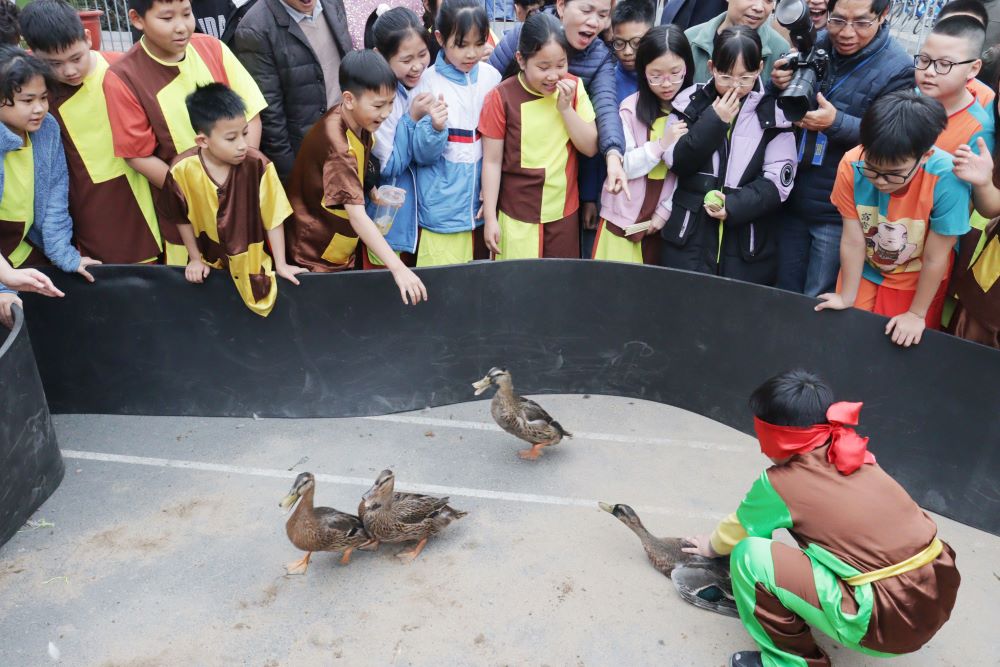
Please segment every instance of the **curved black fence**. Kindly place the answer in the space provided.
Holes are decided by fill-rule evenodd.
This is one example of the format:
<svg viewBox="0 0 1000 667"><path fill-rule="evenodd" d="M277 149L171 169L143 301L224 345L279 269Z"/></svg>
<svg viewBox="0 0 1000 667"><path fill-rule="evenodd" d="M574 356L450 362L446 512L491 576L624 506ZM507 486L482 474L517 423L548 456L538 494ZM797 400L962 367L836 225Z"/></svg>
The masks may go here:
<svg viewBox="0 0 1000 667"><path fill-rule="evenodd" d="M1000 352L932 332L914 349L897 348L883 335L884 318L857 311L814 313L812 299L754 285L655 267L569 260L488 263L421 270L431 301L415 307L403 306L390 276L385 271L303 276L299 288L282 281L276 308L265 320L246 310L227 276L215 272L204 285L186 284L181 270L158 267L97 267L93 286L73 277L57 276L66 299L27 299L31 331L45 388L53 412L171 415L297 417L374 415L471 400L471 384L495 364L511 368L517 388L524 393L599 393L649 399L687 409L750 433L752 424L745 402L750 391L771 374L797 366L815 370L831 381L840 399L865 401L862 428L879 460L926 508L1000 535L1000 413L996 408L995 383L1000 374Z"/></svg>
<svg viewBox="0 0 1000 667"><path fill-rule="evenodd" d="M20 309L14 306L15 324L10 332L0 325L0 430L0 546L12 537L28 518L57 488L63 477L64 469L27 331L24 326L24 316Z"/></svg>

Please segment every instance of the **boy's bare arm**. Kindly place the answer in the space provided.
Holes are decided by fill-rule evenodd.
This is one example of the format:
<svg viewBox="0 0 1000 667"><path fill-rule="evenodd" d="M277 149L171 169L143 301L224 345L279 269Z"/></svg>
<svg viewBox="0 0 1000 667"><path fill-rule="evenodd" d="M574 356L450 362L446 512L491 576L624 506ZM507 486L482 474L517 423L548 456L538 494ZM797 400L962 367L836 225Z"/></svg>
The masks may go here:
<svg viewBox="0 0 1000 667"><path fill-rule="evenodd" d="M405 266L388 244L367 213L364 206L357 204L353 205L349 204L344 207L348 214L349 222L361 241L373 252L391 273L400 290L403 302L415 304L422 300L427 300L427 291L422 282L409 268Z"/></svg>
<svg viewBox="0 0 1000 667"><path fill-rule="evenodd" d="M298 286L300 283L296 276L301 273L308 273L307 269L301 267L288 264L286 259L284 229L284 225L279 225L267 231L268 239L274 261L276 274Z"/></svg>
<svg viewBox="0 0 1000 667"><path fill-rule="evenodd" d="M908 311L891 319L886 327L886 334L891 336L894 343L907 347L919 343L926 325L925 319L935 296L947 274L950 259L956 240L954 236L941 235L928 230L921 259L922 265L915 293Z"/></svg>
<svg viewBox="0 0 1000 667"><path fill-rule="evenodd" d="M189 256L189 261L185 270L185 277L189 282L198 283L202 283L208 276L210 272L210 267L203 262L193 231L193 226L189 223L179 223L176 225Z"/></svg>
<svg viewBox="0 0 1000 667"><path fill-rule="evenodd" d="M864 234L859 220L844 218L840 250L841 268L841 283L839 292L822 294L818 297L822 300L815 308L816 311L827 309L841 310L852 307L856 300L862 276L862 271L865 259L866 249Z"/></svg>
<svg viewBox="0 0 1000 667"><path fill-rule="evenodd" d="M247 143L252 147L259 150L262 136L262 121L259 113L249 121L248 126Z"/></svg>
<svg viewBox="0 0 1000 667"><path fill-rule="evenodd" d="M127 164L135 170L147 178L151 185L158 189L162 189L169 170L169 165L162 160L154 156L150 156L138 158L125 158Z"/></svg>
<svg viewBox="0 0 1000 667"><path fill-rule="evenodd" d="M483 202L485 243L490 250L496 254L500 254L499 242L500 234L497 217L498 198L500 186L504 140L487 137L483 137L483 161L481 189Z"/></svg>

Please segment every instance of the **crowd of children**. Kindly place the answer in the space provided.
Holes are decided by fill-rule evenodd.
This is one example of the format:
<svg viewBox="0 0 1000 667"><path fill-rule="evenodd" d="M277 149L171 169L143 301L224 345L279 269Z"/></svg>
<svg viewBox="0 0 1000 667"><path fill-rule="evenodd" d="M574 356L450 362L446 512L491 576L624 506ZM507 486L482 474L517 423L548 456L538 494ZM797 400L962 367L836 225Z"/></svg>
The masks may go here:
<svg viewBox="0 0 1000 667"><path fill-rule="evenodd" d="M798 128L783 113L768 73L789 47L769 23L775 2L732 2L726 14L686 32L673 25L654 26L654 5L646 0L558 0L551 9L538 2L517 3L524 21L498 39L479 0L441 0L432 24L403 5L382 12L367 31L374 49L348 52L338 67L342 98L309 131L286 179L259 150L264 99L254 79L222 42L196 31L189 0L129 0L129 18L143 37L127 54L97 53L75 10L65 0L34 0L15 18L31 54L11 46L0 49L0 253L14 268L50 264L92 280L92 264L158 262L186 266L188 280L201 283L215 268L229 272L248 308L264 316L274 307L279 277L294 284L301 272L387 268L408 304L428 298L412 267L465 263L478 259L580 258L656 264L774 286L779 277L779 212L792 191L802 159ZM859 307L891 317L887 330L900 345L918 343L923 330L948 324L959 335L1000 348L995 294L1000 238L990 220L1000 215L1000 170L992 159L996 106L994 92L978 80L985 35L982 15L953 2L916 55L914 88L874 101L860 125L860 146L843 157L831 197L844 222L838 291L822 295L817 310ZM374 225L378 186L400 188L406 195L391 227ZM0 314L7 318L16 293L0 291Z"/></svg>

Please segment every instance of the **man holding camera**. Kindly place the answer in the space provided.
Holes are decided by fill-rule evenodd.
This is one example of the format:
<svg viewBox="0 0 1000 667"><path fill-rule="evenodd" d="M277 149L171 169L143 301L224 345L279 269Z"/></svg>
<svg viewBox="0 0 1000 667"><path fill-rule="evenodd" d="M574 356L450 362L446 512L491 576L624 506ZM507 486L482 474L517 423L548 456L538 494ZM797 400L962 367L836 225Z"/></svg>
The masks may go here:
<svg viewBox="0 0 1000 667"><path fill-rule="evenodd" d="M829 0L827 30L819 34L815 47L829 53L829 63L815 93L814 109L808 112L797 125L801 128L798 146L799 165L794 187L785 205L780 227L778 287L812 296L835 290L838 272L842 218L830 199L839 163L844 153L859 144L860 119L873 100L881 94L915 86L912 59L891 35L887 21L891 0ZM771 86L779 92L787 89L795 73L792 69L783 69L789 58L777 61L771 75ZM805 0L782 0L781 4L788 2L801 3Z"/></svg>

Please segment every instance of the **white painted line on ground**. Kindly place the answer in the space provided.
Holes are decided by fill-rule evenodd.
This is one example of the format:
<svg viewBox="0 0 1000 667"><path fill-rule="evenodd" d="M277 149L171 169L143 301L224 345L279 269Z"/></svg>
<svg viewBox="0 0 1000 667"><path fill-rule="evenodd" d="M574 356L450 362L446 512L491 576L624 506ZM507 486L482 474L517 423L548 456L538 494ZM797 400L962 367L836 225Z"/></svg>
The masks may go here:
<svg viewBox="0 0 1000 667"><path fill-rule="evenodd" d="M298 475L298 471L237 466L207 462L170 459L62 449L63 458L69 459L205 471L284 479L293 479ZM440 496L451 496L524 503L592 508L596 510L597 500L472 488L410 483L396 486L401 491L432 494ZM697 519L718 520L723 514L650 506L637 505L633 508L639 512ZM315 474L316 480L327 483L366 488L372 486L373 479L325 474Z"/></svg>
<svg viewBox="0 0 1000 667"><path fill-rule="evenodd" d="M633 444L646 444L729 452L752 453L756 450L750 445L746 446L680 439L644 437L604 433L573 431L574 438L585 440L593 440ZM503 431L494 423L454 420L428 417L400 415L365 416L367 420L473 430L490 431Z"/></svg>

